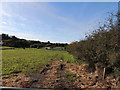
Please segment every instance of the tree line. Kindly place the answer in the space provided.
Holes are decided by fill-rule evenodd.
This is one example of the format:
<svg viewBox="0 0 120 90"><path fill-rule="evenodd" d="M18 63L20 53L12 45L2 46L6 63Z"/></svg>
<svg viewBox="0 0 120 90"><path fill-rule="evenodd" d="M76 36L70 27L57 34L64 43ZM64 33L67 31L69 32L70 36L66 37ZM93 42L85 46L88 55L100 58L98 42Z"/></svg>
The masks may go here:
<svg viewBox="0 0 120 90"><path fill-rule="evenodd" d="M69 44L65 43L51 43L50 41L46 42L37 41L33 40L29 40L17 38L16 36L9 36L8 34L4 34L4 33L0 35L1 38L2 36L2 42L3 42L2 46L14 47L19 48L36 48L49 47L53 48L54 47L65 47Z"/></svg>

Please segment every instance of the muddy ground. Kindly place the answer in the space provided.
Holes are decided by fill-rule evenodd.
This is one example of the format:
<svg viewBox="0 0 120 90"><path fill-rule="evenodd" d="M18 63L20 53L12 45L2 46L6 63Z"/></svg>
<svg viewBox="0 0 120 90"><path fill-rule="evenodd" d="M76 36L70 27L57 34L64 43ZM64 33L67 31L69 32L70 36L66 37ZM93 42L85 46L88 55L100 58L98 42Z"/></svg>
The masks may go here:
<svg viewBox="0 0 120 90"><path fill-rule="evenodd" d="M13 74L7 77L2 77L2 86L11 87L29 88L53 88L57 90L61 90L65 88L73 89L80 88L120 88L120 85L117 79L112 76L109 76L104 79L106 80L99 80L98 75L95 71L95 73L88 73L86 69L87 67L87 65L85 64L81 65L73 64L61 61L53 61L49 64L48 64L38 73L25 74L21 73Z"/></svg>

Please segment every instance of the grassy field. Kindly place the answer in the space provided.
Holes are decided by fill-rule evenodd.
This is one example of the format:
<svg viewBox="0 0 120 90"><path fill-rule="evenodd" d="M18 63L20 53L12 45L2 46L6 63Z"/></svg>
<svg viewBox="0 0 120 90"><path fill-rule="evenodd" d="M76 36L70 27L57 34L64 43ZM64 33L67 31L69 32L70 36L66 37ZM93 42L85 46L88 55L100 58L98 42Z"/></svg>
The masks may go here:
<svg viewBox="0 0 120 90"><path fill-rule="evenodd" d="M7 47L3 46L1 47L0 45L0 50L4 50L15 49L14 47Z"/></svg>
<svg viewBox="0 0 120 90"><path fill-rule="evenodd" d="M74 62L75 60L72 55L71 56L68 52L64 51L47 50L41 49L35 49L31 48L25 49L20 48L22 49L15 48L17 49L6 50L2 50L2 74L4 75L9 74L16 71L22 71L24 73L37 73L37 72L39 73L42 67L43 67L53 59L60 60L62 58L64 58L65 62L66 61Z"/></svg>
<svg viewBox="0 0 120 90"><path fill-rule="evenodd" d="M63 47L55 47L52 49L66 49Z"/></svg>
<svg viewBox="0 0 120 90"><path fill-rule="evenodd" d="M13 48L15 47L9 47L3 46L1 47L0 45L0 48L4 48L2 49L6 48L4 49L8 48L6 49Z"/></svg>

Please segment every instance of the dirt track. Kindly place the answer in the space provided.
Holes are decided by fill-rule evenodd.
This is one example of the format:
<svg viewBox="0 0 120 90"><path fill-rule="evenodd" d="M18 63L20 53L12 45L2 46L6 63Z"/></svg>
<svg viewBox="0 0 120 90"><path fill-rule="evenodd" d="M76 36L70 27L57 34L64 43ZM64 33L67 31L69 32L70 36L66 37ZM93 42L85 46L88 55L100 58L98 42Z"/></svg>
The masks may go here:
<svg viewBox="0 0 120 90"><path fill-rule="evenodd" d="M118 83L117 85L117 80L111 76L108 77L104 80L98 80L98 76L97 73L93 73L91 74L86 71L86 69L87 65L80 65L72 64L64 62L58 61L54 61L49 64L46 65L40 73L30 74L24 74L22 73L14 74L9 77L3 77L3 86L13 87L30 88L53 88L57 90L60 89L60 90L66 88L72 89L75 88L120 88L119 85Z"/></svg>

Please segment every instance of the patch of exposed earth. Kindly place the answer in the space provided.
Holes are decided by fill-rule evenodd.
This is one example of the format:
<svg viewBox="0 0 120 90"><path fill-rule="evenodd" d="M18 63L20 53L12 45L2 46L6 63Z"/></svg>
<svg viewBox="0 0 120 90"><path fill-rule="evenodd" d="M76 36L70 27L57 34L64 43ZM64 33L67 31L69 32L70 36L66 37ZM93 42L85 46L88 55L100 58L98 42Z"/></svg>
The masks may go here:
<svg viewBox="0 0 120 90"><path fill-rule="evenodd" d="M116 79L111 76L105 78L105 80L99 80L98 75L97 73L88 73L86 69L87 67L87 65L85 64L81 65L73 64L61 61L52 61L51 63L46 65L39 73L29 74L17 73L19 74L12 74L11 76L7 77L3 77L2 80L2 86L11 87L29 88L53 88L57 90L60 89L60 90L66 88L72 89L77 88L120 88L120 85Z"/></svg>

